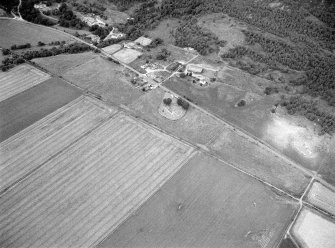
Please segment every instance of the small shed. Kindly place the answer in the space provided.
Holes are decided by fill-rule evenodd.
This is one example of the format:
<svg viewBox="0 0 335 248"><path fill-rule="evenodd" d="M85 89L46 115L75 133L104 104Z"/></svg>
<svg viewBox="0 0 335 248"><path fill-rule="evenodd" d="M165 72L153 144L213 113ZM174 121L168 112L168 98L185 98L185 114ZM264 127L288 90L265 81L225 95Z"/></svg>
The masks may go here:
<svg viewBox="0 0 335 248"><path fill-rule="evenodd" d="M201 73L203 72L203 68L200 67L195 65L188 65L187 67L187 71L194 73Z"/></svg>
<svg viewBox="0 0 335 248"><path fill-rule="evenodd" d="M147 46L151 44L152 40L143 36L140 37L133 42L140 44L142 46Z"/></svg>

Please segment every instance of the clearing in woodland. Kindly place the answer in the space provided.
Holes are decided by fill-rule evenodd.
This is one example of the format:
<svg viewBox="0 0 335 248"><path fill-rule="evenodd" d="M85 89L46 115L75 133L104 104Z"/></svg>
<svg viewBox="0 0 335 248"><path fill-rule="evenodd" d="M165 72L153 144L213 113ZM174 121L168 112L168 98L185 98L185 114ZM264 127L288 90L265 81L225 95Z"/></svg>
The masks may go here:
<svg viewBox="0 0 335 248"><path fill-rule="evenodd" d="M5 247L91 247L95 246L127 218L153 194L188 161L193 152L192 148L141 123L127 116L120 114L105 122L90 133L47 162L14 188L1 195L0 204L0 229L1 237L0 246ZM68 126L68 132L78 128ZM43 149L38 153L43 155L47 150ZM92 111L79 111L82 115ZM36 154L36 149L30 154ZM35 161L40 159L35 156Z"/></svg>
<svg viewBox="0 0 335 248"><path fill-rule="evenodd" d="M99 248L154 247L220 247L224 244L224 248L234 248L238 247L251 248L260 247L265 248L276 247L297 207L297 203L277 194L259 182L206 155L200 153L195 156L133 215L129 218L98 246Z"/></svg>

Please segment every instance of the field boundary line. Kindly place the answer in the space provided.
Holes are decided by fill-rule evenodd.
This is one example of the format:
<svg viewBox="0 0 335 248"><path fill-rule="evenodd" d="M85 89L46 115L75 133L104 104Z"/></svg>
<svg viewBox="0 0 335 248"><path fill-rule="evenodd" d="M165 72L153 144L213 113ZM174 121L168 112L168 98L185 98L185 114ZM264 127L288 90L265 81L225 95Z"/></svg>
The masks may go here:
<svg viewBox="0 0 335 248"><path fill-rule="evenodd" d="M173 173L170 175L166 177L164 182L159 184L153 191L154 191L147 199L137 206L138 207L131 212L130 212L128 216L114 227L111 228L114 230L109 230L104 233L106 234L101 235L101 237L106 236L99 241L98 240L90 247L96 247L100 244L102 243L112 234L123 224L129 219L134 216L136 212L140 210L150 199L156 195L159 190L160 189L167 183L191 160L199 151L197 149L191 148L190 153Z"/></svg>
<svg viewBox="0 0 335 248"><path fill-rule="evenodd" d="M51 156L45 161L34 168L18 179L13 182L2 190L0 192L0 197L5 194L9 191L13 189L19 184L25 180L31 175L37 171L42 167L48 162L58 156L71 146L78 142L85 137L89 135L94 131L111 119L113 119L119 112L120 111L115 111L117 112L113 113L100 123L91 129L87 131L77 138L72 142L64 147L62 149Z"/></svg>
<svg viewBox="0 0 335 248"><path fill-rule="evenodd" d="M131 112L130 112L125 109L122 112L129 116L137 121L141 122L159 131L160 132L165 134L175 139L179 140L179 141L192 147L196 150L200 151L205 154L238 171L266 185L271 188L275 189L275 190L284 194L296 201L299 201L299 199L288 192L275 186L268 182L239 168L235 165L226 161L223 159L219 157L214 153L205 149L199 145L193 144L188 141L173 134L159 127L152 123L137 116L133 116Z"/></svg>

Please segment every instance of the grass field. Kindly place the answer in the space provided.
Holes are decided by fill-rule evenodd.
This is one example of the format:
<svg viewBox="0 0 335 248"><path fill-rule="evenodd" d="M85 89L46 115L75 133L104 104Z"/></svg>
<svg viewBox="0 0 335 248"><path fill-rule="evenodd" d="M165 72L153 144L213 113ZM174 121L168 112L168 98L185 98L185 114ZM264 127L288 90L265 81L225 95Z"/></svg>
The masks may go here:
<svg viewBox="0 0 335 248"><path fill-rule="evenodd" d="M178 19L168 19L161 21L158 26L153 29L154 30L147 31L148 35L152 38L161 38L164 42L166 44L174 44L175 42L175 40L172 34L174 31L178 26Z"/></svg>
<svg viewBox="0 0 335 248"><path fill-rule="evenodd" d="M263 136L263 127L265 122L270 118L271 112L270 112L275 102L276 97L269 96L265 96L242 89L238 87L227 85L225 81L221 82L220 81L213 83L208 87L204 88L195 87L189 80L185 80L180 78L174 77L165 82L164 85L179 94L188 98L198 105L224 119L239 126L260 138ZM246 99L246 105L242 107L238 107L237 104L241 99Z"/></svg>
<svg viewBox="0 0 335 248"><path fill-rule="evenodd" d="M335 216L335 193L318 182L314 182L307 196L307 201L311 203L315 206L322 209Z"/></svg>
<svg viewBox="0 0 335 248"><path fill-rule="evenodd" d="M198 247L253 248L260 247L265 248L276 247L285 228L297 207L296 203L276 194L257 181L250 178L217 161L201 154L194 157L170 180L132 216L128 219L105 240L98 247L116 247L120 248L131 247Z"/></svg>
<svg viewBox="0 0 335 248"><path fill-rule="evenodd" d="M55 56L33 59L32 61L40 66L45 69L49 71L58 75L62 75L68 71L93 59L98 57L98 55L93 53L94 52L83 52L85 53L73 54L63 54Z"/></svg>
<svg viewBox="0 0 335 248"><path fill-rule="evenodd" d="M297 220L293 227L292 231L297 240L302 247L315 248L331 248L335 247L335 235L334 237L335 229L335 222L318 214L317 213L306 208L301 211Z"/></svg>
<svg viewBox="0 0 335 248"><path fill-rule="evenodd" d="M222 130L221 125L216 121L210 117L196 109L192 107L188 109L185 116L178 120L174 121L169 120L161 115L158 110L160 105L162 102L165 93L161 88L157 88L142 96L136 101L132 103L129 107L134 113L134 115L138 116L178 137L180 137L194 144L198 144L205 145L215 138Z"/></svg>
<svg viewBox="0 0 335 248"><path fill-rule="evenodd" d="M141 96L143 92L133 86L130 82L134 74L122 66L106 60L100 57L89 61L66 72L63 77L72 82L80 87L87 89L101 96L105 99L114 103L119 104L128 104L134 101Z"/></svg>
<svg viewBox="0 0 335 248"><path fill-rule="evenodd" d="M18 21L13 19L14 20L0 19L0 47L9 48L14 44L20 44L31 43L31 45L36 45L40 41L47 43L54 41L69 41L72 39L67 35L60 33L62 32L55 31L50 28L35 25L30 23Z"/></svg>
<svg viewBox="0 0 335 248"><path fill-rule="evenodd" d="M140 52L136 50L127 48L123 48L123 49L117 52L113 55L115 58L119 60L123 63L128 64L132 62L137 59L141 54L142 56L142 52Z"/></svg>
<svg viewBox="0 0 335 248"><path fill-rule="evenodd" d="M0 143L0 152L1 156L0 161L1 166L0 181L0 192L25 176L68 146L97 126L111 115L109 111L98 106L94 101L87 98L81 97L59 109L25 129L6 140ZM113 109L111 113L115 112Z"/></svg>
<svg viewBox="0 0 335 248"><path fill-rule="evenodd" d="M218 137L218 138L208 145L210 150L214 152L217 156L243 170L285 191L287 191L296 196L301 196L301 195L308 184L310 179L308 176L285 160L279 157L273 152L265 147L258 144L253 140L247 136L236 130L234 131L229 128L225 128Z"/></svg>
<svg viewBox="0 0 335 248"><path fill-rule="evenodd" d="M0 102L15 95L36 85L50 78L51 76L27 64L23 64L16 67L6 72L0 72Z"/></svg>
<svg viewBox="0 0 335 248"><path fill-rule="evenodd" d="M103 48L102 50L110 54L112 54L121 49L123 47L119 44L114 44Z"/></svg>
<svg viewBox="0 0 335 248"><path fill-rule="evenodd" d="M105 122L99 127L47 162L21 183L1 196L0 205L0 229L1 237L0 246L9 247L91 247L95 245L112 231L166 182L189 158L192 154L193 149L124 115L118 115ZM38 153L36 149L28 157L33 160L38 160L37 154L44 153L48 150L44 148ZM66 129L69 132L79 129L69 125ZM89 111L80 111L81 116L93 112ZM83 119L81 123L87 126L87 122ZM68 139L68 136L63 134L63 138ZM102 121L100 117L95 123Z"/></svg>
<svg viewBox="0 0 335 248"><path fill-rule="evenodd" d="M222 52L226 52L230 49L240 45L244 45L244 34L240 31L247 28L246 26L235 21L230 17L226 16L222 14L209 14L211 15L206 15L199 18L198 23L199 26L208 30L213 33L221 40L227 41L227 43L221 51Z"/></svg>
<svg viewBox="0 0 335 248"><path fill-rule="evenodd" d="M80 96L81 92L76 88L73 87L61 80L55 78L51 78L38 85L1 102L0 103L0 142L6 139L44 117L54 111Z"/></svg>

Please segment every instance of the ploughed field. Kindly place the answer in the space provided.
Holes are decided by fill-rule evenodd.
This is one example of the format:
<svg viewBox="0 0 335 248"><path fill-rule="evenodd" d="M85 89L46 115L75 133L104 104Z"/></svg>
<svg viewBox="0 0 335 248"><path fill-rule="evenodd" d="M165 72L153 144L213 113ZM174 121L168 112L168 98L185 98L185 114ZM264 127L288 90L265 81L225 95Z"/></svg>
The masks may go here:
<svg viewBox="0 0 335 248"><path fill-rule="evenodd" d="M92 247L101 241L141 205L187 162L194 152L192 148L160 132L121 113L115 115L114 109L104 107L97 101L82 97L73 102L1 144L2 149L1 153L5 155L1 162L6 170L1 181L6 180L3 186L8 185L25 176L18 184L3 193L0 200L0 247Z"/></svg>
<svg viewBox="0 0 335 248"><path fill-rule="evenodd" d="M14 68L8 72L0 72L0 102L23 91L32 87L50 78L50 75L43 72L27 64L23 64Z"/></svg>
<svg viewBox="0 0 335 248"><path fill-rule="evenodd" d="M4 190L20 180L38 168L44 163L53 157L107 119L111 113L115 112L115 110L105 110L88 98L81 97L59 109L18 133L12 136L0 144L0 192Z"/></svg>
<svg viewBox="0 0 335 248"><path fill-rule="evenodd" d="M75 99L81 95L81 91L76 88L57 78L50 78L45 81L35 86L13 96L1 102L0 103L0 143L20 131L66 104Z"/></svg>

